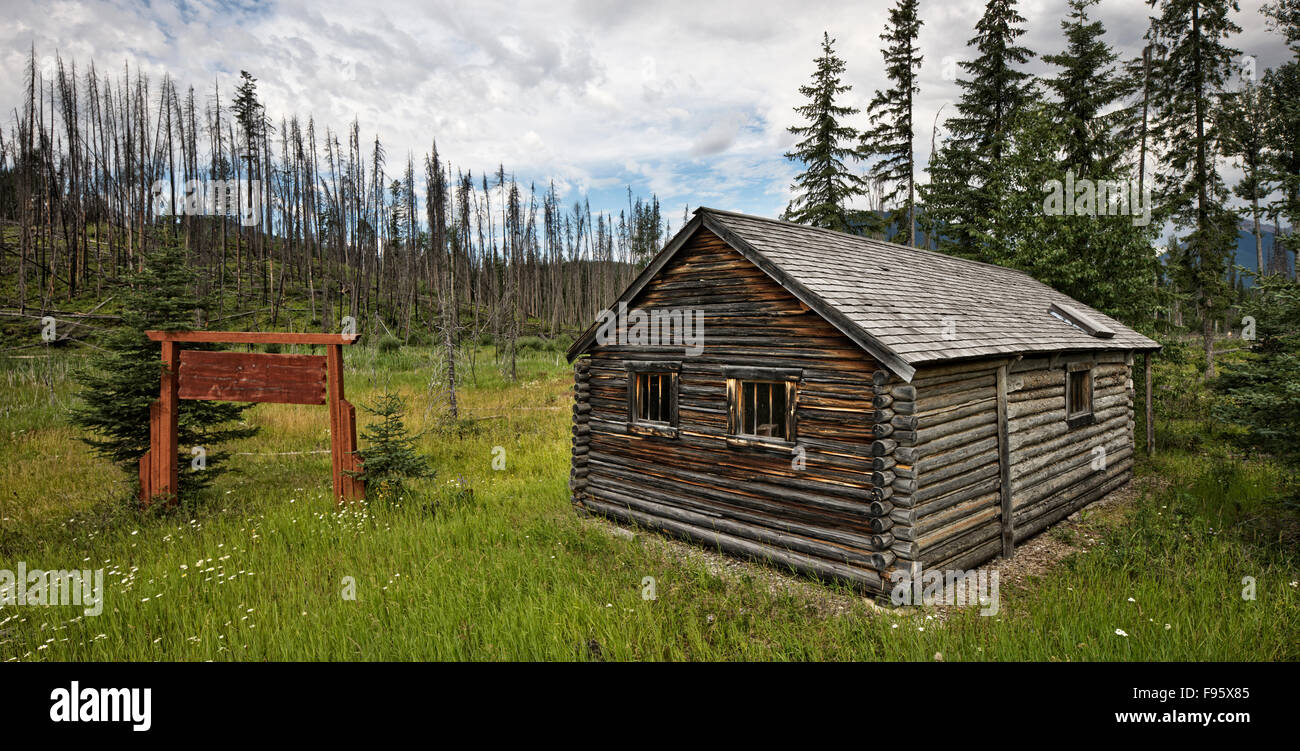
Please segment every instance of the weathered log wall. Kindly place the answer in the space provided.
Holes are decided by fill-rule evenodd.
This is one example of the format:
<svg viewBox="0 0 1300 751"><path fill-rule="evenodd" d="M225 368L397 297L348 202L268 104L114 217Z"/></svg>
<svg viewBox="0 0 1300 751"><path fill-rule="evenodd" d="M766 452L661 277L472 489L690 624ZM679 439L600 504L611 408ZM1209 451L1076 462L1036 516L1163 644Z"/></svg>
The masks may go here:
<svg viewBox="0 0 1300 751"><path fill-rule="evenodd" d="M1003 361L982 361L920 368L910 384L889 386L895 410L910 413L909 430L896 431L894 501L896 567L915 575L918 568L953 567L954 563L997 547L1001 520L996 384L998 367Z"/></svg>
<svg viewBox="0 0 1300 751"><path fill-rule="evenodd" d="M906 431L894 431L895 444L880 446L881 454L892 449L895 569L966 569L987 560L1124 484L1130 478L1133 460L1132 381L1128 356L1122 353L1083 353L1045 358L986 361L919 368L911 384L878 386L877 404L890 402L894 412L913 415ZM1065 372L1072 362L1092 366L1094 423L1070 427L1066 420ZM1008 461L1004 467L1000 454L1003 440ZM1009 482L1009 496L1003 498L1004 476ZM1003 401L999 404L999 377L1003 379ZM1000 430L999 411L1004 412L1004 428ZM1012 509L1009 520L1003 518L1006 507Z"/></svg>
<svg viewBox="0 0 1300 751"><path fill-rule="evenodd" d="M873 429L884 429L874 418L872 376L878 366L861 349L711 233L701 230L628 306L645 311L673 309L704 312L703 348L696 356L686 356L682 346L637 346L596 342L575 367L575 427L572 481L575 503L586 509L703 542L732 553L765 559L809 574L843 578L874 592L882 589L881 573L894 561L890 492L886 467L873 468ZM796 445L783 447L729 445L726 367L800 369L796 402ZM680 361L677 434L659 435L627 428L627 361Z"/></svg>
<svg viewBox="0 0 1300 751"><path fill-rule="evenodd" d="M1126 483L1131 477L1134 458L1133 384L1131 374L1131 356L1124 353L1096 353L1054 358L1026 358L1010 367L1008 415L1010 428L1011 474L1015 539L1020 542ZM1070 428L1065 421L1065 371L1071 362L1092 365L1094 423Z"/></svg>

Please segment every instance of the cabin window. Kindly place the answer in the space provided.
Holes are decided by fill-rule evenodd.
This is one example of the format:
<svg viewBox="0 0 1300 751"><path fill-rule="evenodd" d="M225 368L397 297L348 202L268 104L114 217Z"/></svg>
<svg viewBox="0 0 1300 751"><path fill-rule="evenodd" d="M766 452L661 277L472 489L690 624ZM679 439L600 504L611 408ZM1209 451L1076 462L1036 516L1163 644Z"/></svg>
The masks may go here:
<svg viewBox="0 0 1300 751"><path fill-rule="evenodd" d="M626 366L628 374L628 427L630 431L675 437L678 423L678 379L680 363L628 362Z"/></svg>
<svg viewBox="0 0 1300 751"><path fill-rule="evenodd" d="M740 440L731 442L744 444L750 441L761 443L792 444L796 437L795 411L799 371L738 368L727 371L729 436Z"/></svg>
<svg viewBox="0 0 1300 751"><path fill-rule="evenodd" d="M636 382L635 386L636 392L635 422L671 423L671 393L674 374L665 372L640 372L635 374Z"/></svg>
<svg viewBox="0 0 1300 751"><path fill-rule="evenodd" d="M1070 427L1093 423L1093 386L1091 369L1084 367L1075 367L1068 370L1066 374L1066 412L1067 422Z"/></svg>

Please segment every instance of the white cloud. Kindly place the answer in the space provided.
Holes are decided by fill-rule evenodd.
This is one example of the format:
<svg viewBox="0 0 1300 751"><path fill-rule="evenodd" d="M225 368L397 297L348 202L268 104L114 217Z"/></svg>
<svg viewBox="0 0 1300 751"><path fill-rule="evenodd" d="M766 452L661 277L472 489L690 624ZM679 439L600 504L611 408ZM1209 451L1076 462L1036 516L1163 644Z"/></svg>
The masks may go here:
<svg viewBox="0 0 1300 751"><path fill-rule="evenodd" d="M391 0L286 0L268 5L202 0L173 5L112 0L23 0L11 3L0 37L0 102L7 113L20 104L27 49L76 59L81 71L92 60L102 72L118 74L126 63L158 80L165 71L208 102L216 79L227 104L241 68L255 75L271 116L313 115L318 129L344 130L355 117L365 143L380 135L393 162L425 153L433 139L456 167L491 171L500 162L522 178L543 183L551 177L570 191L620 187L630 178L638 192L656 191L665 207L725 202L727 207L772 214L783 208L794 167L781 157L794 141L788 132L825 29L838 39L854 106L862 107L884 80L879 39L889 4L820 0L795 6L779 0L712 2L680 0L631 4L583 0L544 2ZM922 3L922 91L916 116L918 163L926 164L936 112L950 115L959 89L941 74L944 56L963 57L984 1ZM1136 54L1146 25L1147 5L1131 0L1104 0L1098 12L1124 55ZM1039 53L1059 51L1065 0L1027 0L1020 8L1029 21L1025 43ZM1262 0L1248 0L1237 18L1245 30L1235 45L1259 55L1262 66L1277 64L1284 51L1276 35L1267 32L1257 10Z"/></svg>

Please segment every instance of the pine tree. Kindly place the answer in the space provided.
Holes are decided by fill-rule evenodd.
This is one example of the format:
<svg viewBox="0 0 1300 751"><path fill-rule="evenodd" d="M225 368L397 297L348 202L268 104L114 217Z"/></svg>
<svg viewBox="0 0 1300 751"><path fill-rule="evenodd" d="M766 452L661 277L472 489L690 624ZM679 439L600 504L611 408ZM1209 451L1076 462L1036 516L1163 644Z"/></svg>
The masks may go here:
<svg viewBox="0 0 1300 751"><path fill-rule="evenodd" d="M834 40L824 33L821 56L817 58L811 84L800 87L799 91L810 101L794 109L807 121L807 125L790 127L788 131L802 138L784 157L802 164L805 170L797 176L792 190L795 194L785 212L785 218L790 221L841 231L854 231L853 213L848 204L854 198L864 193L865 181L846 165L846 160L856 159L861 135L856 129L842 123L844 118L858 113L859 109L835 104L837 97L851 90L851 86L840 83L846 65L833 53Z"/></svg>
<svg viewBox="0 0 1300 751"><path fill-rule="evenodd" d="M1162 216L1173 221L1175 229L1188 233L1181 238L1187 248L1178 279L1196 304L1200 320L1207 379L1214 376L1213 332L1215 319L1227 308L1231 294L1226 280L1227 260L1235 245L1237 219L1227 205L1227 191L1217 169L1219 131L1213 116L1226 90L1237 51L1226 44L1228 38L1241 30L1229 17L1236 4L1234 0L1150 0L1160 11L1151 23L1168 51L1158 64L1153 133L1164 148L1164 169L1157 175L1156 188Z"/></svg>
<svg viewBox="0 0 1300 751"><path fill-rule="evenodd" d="M1279 197L1270 207L1274 214L1283 216L1291 227L1285 238L1275 237L1274 256L1278 263L1270 264L1270 270L1285 266L1284 258L1277 245L1279 239L1284 239L1287 246L1294 249L1300 246L1295 228L1300 227L1300 0L1280 0L1265 6L1264 11L1270 19L1270 25L1283 35L1293 53L1292 59L1265 74L1261 86L1266 108L1270 115L1265 133L1266 169L1269 181L1276 187Z"/></svg>
<svg viewBox="0 0 1300 751"><path fill-rule="evenodd" d="M1223 128L1223 142L1226 155L1236 159L1243 172L1242 178L1233 188L1233 194L1247 202L1253 228L1258 273L1267 273L1264 259L1262 223L1263 209L1261 204L1273 190L1267 179L1267 129L1272 118L1268 110L1269 101L1258 83L1248 80L1242 90L1225 100L1224 110L1219 115Z"/></svg>
<svg viewBox="0 0 1300 751"><path fill-rule="evenodd" d="M72 424L91 432L81 440L135 477L140 456L150 448L150 404L159 399L161 368L160 345L145 336L147 330L192 329L204 301L194 296L195 274L188 268L182 248L165 243L150 252L142 268L118 293L122 303L122 324L105 336L101 350L91 355L86 366L76 372L79 402L69 411ZM223 470L229 454L218 447L227 441L253 436L257 429L240 423L248 405L202 400L180 400L178 420L178 462L189 463L191 447L203 447L206 466L201 470L179 472L181 499L210 484ZM193 350L203 345L186 345Z"/></svg>
<svg viewBox="0 0 1300 751"><path fill-rule="evenodd" d="M1300 380L1300 284L1277 276L1260 278L1258 293L1243 303L1242 312L1256 319L1256 337L1246 358L1225 362L1224 371L1215 384L1216 391L1222 394L1216 410L1219 419L1246 427L1247 431L1236 439L1245 446L1273 454L1293 471L1300 472L1300 442L1295 441L1300 429L1300 391L1295 386Z"/></svg>
<svg viewBox="0 0 1300 751"><path fill-rule="evenodd" d="M904 234L909 245L916 246L914 124L914 100L920 89L917 83L917 74L923 59L916 44L922 22L918 16L918 0L899 0L889 13L889 24L880 38L888 44L882 51L886 75L893 84L888 90L876 92L868 108L873 126L863 137L863 158L877 158L869 172L871 178L888 186L884 194L885 201L897 203L901 198L907 228Z"/></svg>
<svg viewBox="0 0 1300 751"><path fill-rule="evenodd" d="M386 390L369 403L362 405L363 410L379 418L363 428L361 437L367 442L367 446L357 452L363 468L358 474L367 484L367 492L372 499L393 501L403 498L409 491L406 485L407 480L430 477L434 475L427 458L417 453L414 443L416 436L409 433L404 421L405 403L399 395Z"/></svg>
<svg viewBox="0 0 1300 751"><path fill-rule="evenodd" d="M1044 80L1054 99L1045 109L1054 132L1059 165L1051 179L1065 183L1068 172L1098 191L1080 207L1076 196L1065 197L1074 209L1062 215L1045 216L1038 230L1020 235L1016 265L1058 289L1109 314L1137 323L1149 320L1158 301L1152 290L1156 274L1156 257L1151 245L1156 228L1136 223L1131 215L1114 213L1108 192L1115 186L1129 199L1132 171L1124 159L1127 144L1123 132L1131 112L1117 106L1129 91L1130 81L1116 69L1118 57L1106 41L1104 24L1089 17L1089 10L1098 0L1070 0L1070 13L1061 23L1066 45L1060 54L1044 55L1044 61L1060 68L1056 76ZM1091 203L1092 214L1077 212ZM1040 155L1051 162L1053 154Z"/></svg>
<svg viewBox="0 0 1300 751"><path fill-rule="evenodd" d="M1060 68L1059 75L1046 79L1047 86L1056 97L1055 121L1064 134L1064 166L1080 176L1103 178L1115 175L1123 150L1114 135L1115 119L1111 114L1112 106L1125 94L1125 82L1116 72L1117 55L1104 39L1105 30L1101 21L1089 19L1088 9L1100 0L1069 0L1070 14L1060 22L1066 38L1066 47L1060 54L1042 56L1044 61Z"/></svg>
<svg viewBox="0 0 1300 751"><path fill-rule="evenodd" d="M991 240L987 217L992 216L1008 188L998 181L998 164L1010 147L1011 121L1020 107L1032 98L1034 84L1030 75L1019 68L1034 56L1029 49L1017 45L1016 40L1023 35L1025 18L1016 11L1015 0L989 0L976 27L977 34L967 43L977 51L974 59L958 63L967 75L957 81L963 93L957 105L958 114L945 123L949 134L935 162L942 175L924 192L927 210L941 227L941 249L958 255L996 262L1001 252Z"/></svg>

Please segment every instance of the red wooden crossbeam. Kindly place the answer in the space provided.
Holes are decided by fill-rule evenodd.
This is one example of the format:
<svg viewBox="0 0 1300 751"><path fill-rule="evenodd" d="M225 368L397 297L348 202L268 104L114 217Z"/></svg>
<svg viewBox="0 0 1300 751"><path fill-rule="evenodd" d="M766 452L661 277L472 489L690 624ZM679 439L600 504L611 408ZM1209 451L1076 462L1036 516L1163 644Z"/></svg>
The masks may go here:
<svg viewBox="0 0 1300 751"><path fill-rule="evenodd" d="M202 331L147 331L148 338L161 343L163 366L159 400L150 406L150 449L139 459L140 500L147 505L160 495L175 503L178 486L178 416L180 399L311 404L328 404L330 413L333 490L336 501L364 498L364 482L348 473L359 471L354 407L344 399L342 346L355 343L356 335L297 333ZM327 346L326 356L181 350L181 343L313 344Z"/></svg>
<svg viewBox="0 0 1300 751"><path fill-rule="evenodd" d="M339 345L347 345L355 342L359 336L351 334L253 332L213 331L151 331L145 332L149 339L162 342L213 343L286 344Z"/></svg>

